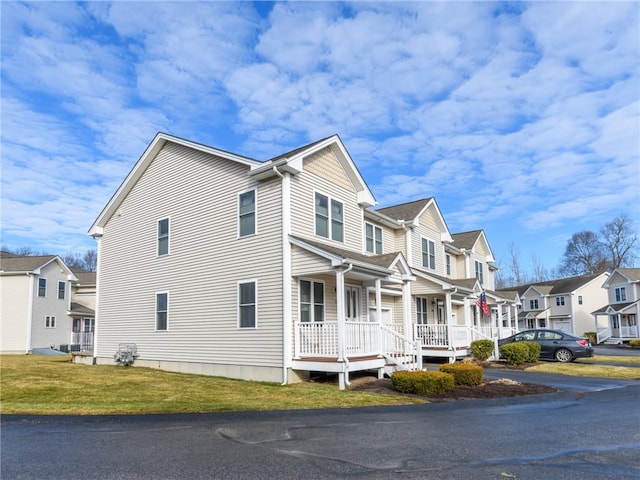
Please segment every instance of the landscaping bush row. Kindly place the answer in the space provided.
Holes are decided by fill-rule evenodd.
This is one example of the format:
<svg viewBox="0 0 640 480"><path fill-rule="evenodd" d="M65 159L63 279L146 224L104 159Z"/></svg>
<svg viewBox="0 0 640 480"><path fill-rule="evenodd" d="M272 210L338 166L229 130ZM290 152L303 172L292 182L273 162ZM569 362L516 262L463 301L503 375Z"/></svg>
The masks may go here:
<svg viewBox="0 0 640 480"><path fill-rule="evenodd" d="M454 389L456 385L461 385L476 386L482 384L483 372L482 366L466 363L443 364L438 371L402 371L394 373L391 377L392 385L393 389L405 393L410 393L429 396L436 396L446 394Z"/></svg>

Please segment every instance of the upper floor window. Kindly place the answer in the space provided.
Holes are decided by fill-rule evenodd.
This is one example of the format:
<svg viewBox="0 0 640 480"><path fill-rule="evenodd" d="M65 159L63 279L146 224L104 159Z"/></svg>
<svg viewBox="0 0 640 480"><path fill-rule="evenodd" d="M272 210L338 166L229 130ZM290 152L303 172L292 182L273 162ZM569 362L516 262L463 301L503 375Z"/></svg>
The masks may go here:
<svg viewBox="0 0 640 480"><path fill-rule="evenodd" d="M325 304L324 297L324 283L315 281L305 280L300 280L299 286L300 290L300 322L324 322L324 317Z"/></svg>
<svg viewBox="0 0 640 480"><path fill-rule="evenodd" d="M532 310L536 310L539 308L539 304L538 299L534 299L530 300L530 309Z"/></svg>
<svg viewBox="0 0 640 480"><path fill-rule="evenodd" d="M418 324L427 324L428 299L424 297L416 297L416 306L417 318L416 320Z"/></svg>
<svg viewBox="0 0 640 480"><path fill-rule="evenodd" d="M483 265L480 261L475 261L475 278L481 283L479 284L484 284Z"/></svg>
<svg viewBox="0 0 640 480"><path fill-rule="evenodd" d="M239 236L241 237L255 234L256 230L256 193L255 189L250 191L239 194L239 203L238 207L239 223Z"/></svg>
<svg viewBox="0 0 640 480"><path fill-rule="evenodd" d="M583 298L582 296L578 296L578 304L581 305L583 304Z"/></svg>
<svg viewBox="0 0 640 480"><path fill-rule="evenodd" d="M366 222L365 227L365 243L366 251L370 253L381 254L383 250L382 245L382 228Z"/></svg>
<svg viewBox="0 0 640 480"><path fill-rule="evenodd" d="M316 192L315 197L315 231L316 235L331 239L336 241L343 242L344 232L343 203Z"/></svg>
<svg viewBox="0 0 640 480"><path fill-rule="evenodd" d="M257 300L256 291L257 281L238 282L238 324L239 328L256 328L256 318Z"/></svg>
<svg viewBox="0 0 640 480"><path fill-rule="evenodd" d="M165 218L158 221L157 238L157 255L167 255L169 252L169 237L170 229L169 218Z"/></svg>
<svg viewBox="0 0 640 480"><path fill-rule="evenodd" d="M156 294L156 330L161 331L168 330L168 292L160 292Z"/></svg>
<svg viewBox="0 0 640 480"><path fill-rule="evenodd" d="M626 288L624 287L619 287L615 288L615 294L616 302L621 302L626 301Z"/></svg>
<svg viewBox="0 0 640 480"><path fill-rule="evenodd" d="M62 281L58 281L58 299L65 299L66 286L66 282Z"/></svg>
<svg viewBox="0 0 640 480"><path fill-rule="evenodd" d="M56 326L56 317L54 316L46 316L45 319L45 328L55 328Z"/></svg>
<svg viewBox="0 0 640 480"><path fill-rule="evenodd" d="M451 275L451 256L448 254L446 254L445 257L445 261L446 275L449 276Z"/></svg>
<svg viewBox="0 0 640 480"><path fill-rule="evenodd" d="M39 278L38 281L38 296L41 297L46 297L46 292L47 282L46 278Z"/></svg>
<svg viewBox="0 0 640 480"><path fill-rule="evenodd" d="M422 265L427 268L431 269L435 269L435 244L433 241L423 238L422 241Z"/></svg>
<svg viewBox="0 0 640 480"><path fill-rule="evenodd" d="M556 304L557 306L561 306L565 305L565 300L564 296L559 296L561 297L556 297Z"/></svg>

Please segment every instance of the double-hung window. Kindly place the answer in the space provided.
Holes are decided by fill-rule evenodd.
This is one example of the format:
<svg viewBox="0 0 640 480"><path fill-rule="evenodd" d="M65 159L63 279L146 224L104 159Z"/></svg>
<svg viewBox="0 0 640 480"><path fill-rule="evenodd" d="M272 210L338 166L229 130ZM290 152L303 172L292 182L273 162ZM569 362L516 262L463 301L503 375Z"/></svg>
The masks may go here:
<svg viewBox="0 0 640 480"><path fill-rule="evenodd" d="M169 254L170 223L169 218L165 218L158 221L157 236L157 252L158 256L167 255Z"/></svg>
<svg viewBox="0 0 640 480"><path fill-rule="evenodd" d="M422 266L430 269L435 270L435 243L431 240L423 238L422 241Z"/></svg>
<svg viewBox="0 0 640 480"><path fill-rule="evenodd" d="M300 322L324 322L324 283L308 280L300 280L299 284L300 298Z"/></svg>
<svg viewBox="0 0 640 480"><path fill-rule="evenodd" d="M45 328L55 328L56 326L56 317L54 316L46 316L45 319Z"/></svg>
<svg viewBox="0 0 640 480"><path fill-rule="evenodd" d="M446 254L445 257L445 262L446 274L447 276L451 276L451 256L448 254Z"/></svg>
<svg viewBox="0 0 640 480"><path fill-rule="evenodd" d="M367 252L372 253L378 254L382 254L383 249L382 240L382 228L369 223L365 223L365 248Z"/></svg>
<svg viewBox="0 0 640 480"><path fill-rule="evenodd" d="M46 297L47 282L46 278L39 278L38 281L38 297Z"/></svg>
<svg viewBox="0 0 640 480"><path fill-rule="evenodd" d="M621 302L626 301L626 288L624 287L619 287L615 288L615 294L616 302Z"/></svg>
<svg viewBox="0 0 640 480"><path fill-rule="evenodd" d="M428 300L424 297L416 297L417 324L427 324Z"/></svg>
<svg viewBox="0 0 640 480"><path fill-rule="evenodd" d="M254 235L256 231L256 189L239 194L238 209L238 216L239 214L238 222L239 236L242 237L252 235Z"/></svg>
<svg viewBox="0 0 640 480"><path fill-rule="evenodd" d="M239 328L256 328L257 295L257 281L244 281L238 283L238 324Z"/></svg>
<svg viewBox="0 0 640 480"><path fill-rule="evenodd" d="M168 318L169 300L167 292L157 292L156 295L156 331L164 331L168 330Z"/></svg>
<svg viewBox="0 0 640 480"><path fill-rule="evenodd" d="M539 308L539 304L538 299L534 299L530 300L530 309L532 310L536 310Z"/></svg>
<svg viewBox="0 0 640 480"><path fill-rule="evenodd" d="M565 300L564 296L559 296L561 297L556 297L556 305L559 306L564 306L565 304Z"/></svg>
<svg viewBox="0 0 640 480"><path fill-rule="evenodd" d="M58 299L65 299L66 286L66 282L62 281L58 281Z"/></svg>
<svg viewBox="0 0 640 480"><path fill-rule="evenodd" d="M480 261L475 261L475 276L482 285L484 282L483 269L483 265Z"/></svg>
<svg viewBox="0 0 640 480"><path fill-rule="evenodd" d="M340 242L344 242L344 210L343 203L320 193L315 193L315 231L316 235L331 239Z"/></svg>

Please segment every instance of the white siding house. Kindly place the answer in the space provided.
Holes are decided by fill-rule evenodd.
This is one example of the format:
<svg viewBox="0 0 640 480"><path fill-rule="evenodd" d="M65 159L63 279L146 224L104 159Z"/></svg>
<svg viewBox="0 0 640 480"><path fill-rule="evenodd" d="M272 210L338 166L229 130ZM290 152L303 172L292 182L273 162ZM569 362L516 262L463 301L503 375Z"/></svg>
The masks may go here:
<svg viewBox="0 0 640 480"><path fill-rule="evenodd" d="M473 235L472 245L457 249L434 198L374 211L375 199L338 136L333 136L262 162L161 133L157 135L88 231L98 242L98 260L95 363L110 363L121 344L136 344L136 364L172 370L287 383L308 377L310 371L335 372L344 388L352 371L420 368L423 354L436 354L452 358L467 353L479 308L474 304L480 292L493 287L492 256L483 232ZM487 266L485 283L477 281L470 267L461 268L470 258ZM499 298L509 311L515 304L512 299Z"/></svg>
<svg viewBox="0 0 640 480"><path fill-rule="evenodd" d="M598 342L621 343L640 338L640 331L638 325L638 319L640 315L640 268L619 268L614 270L602 285L605 294L606 304L593 312L597 328L597 336Z"/></svg>
<svg viewBox="0 0 640 480"><path fill-rule="evenodd" d="M0 353L29 353L36 349L53 347L57 349L62 345L68 345L71 339L72 323L68 314L71 303L71 283L78 280L72 272L59 257L51 255L47 256L23 256L1 252L0 257Z"/></svg>

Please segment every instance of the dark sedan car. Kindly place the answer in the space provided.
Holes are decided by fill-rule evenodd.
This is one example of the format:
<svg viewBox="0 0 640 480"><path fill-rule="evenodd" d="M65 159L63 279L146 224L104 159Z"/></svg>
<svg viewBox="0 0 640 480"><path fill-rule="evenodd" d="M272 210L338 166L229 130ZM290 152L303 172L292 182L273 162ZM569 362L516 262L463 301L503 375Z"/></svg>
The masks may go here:
<svg viewBox="0 0 640 480"><path fill-rule="evenodd" d="M541 347L540 359L549 359L561 362L570 362L578 358L593 356L593 349L589 339L575 336L558 330L540 329L523 331L511 336L498 341L499 346L509 343L525 341L531 341L539 344Z"/></svg>

